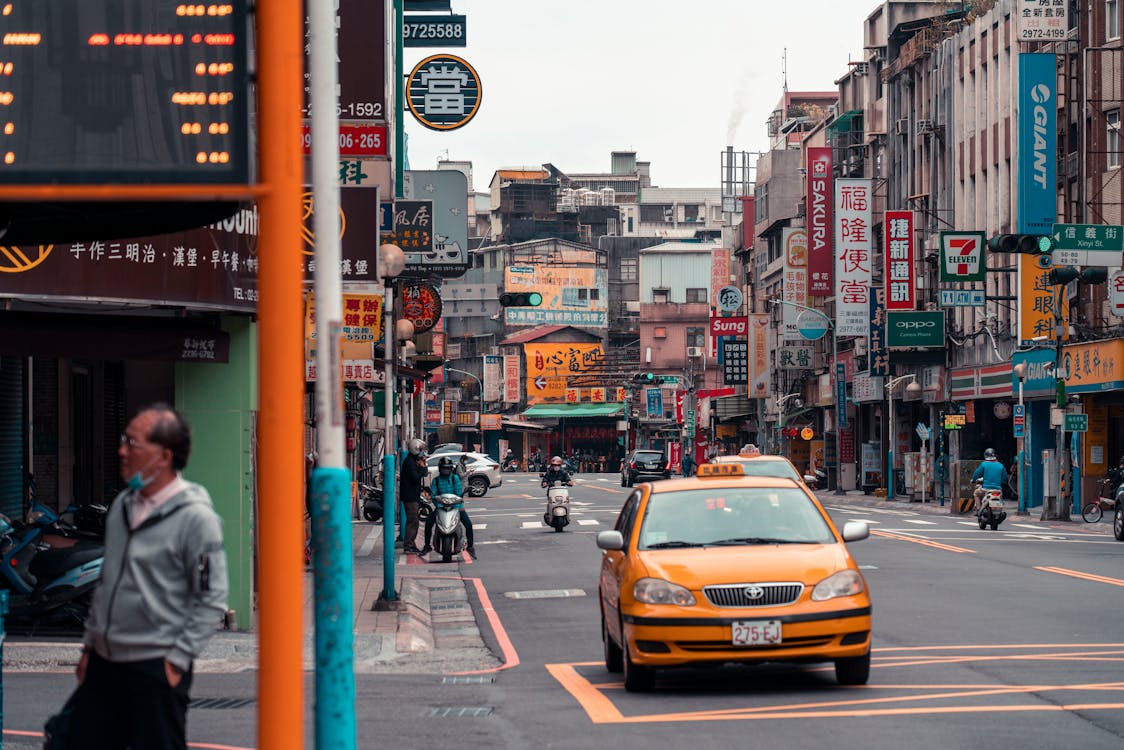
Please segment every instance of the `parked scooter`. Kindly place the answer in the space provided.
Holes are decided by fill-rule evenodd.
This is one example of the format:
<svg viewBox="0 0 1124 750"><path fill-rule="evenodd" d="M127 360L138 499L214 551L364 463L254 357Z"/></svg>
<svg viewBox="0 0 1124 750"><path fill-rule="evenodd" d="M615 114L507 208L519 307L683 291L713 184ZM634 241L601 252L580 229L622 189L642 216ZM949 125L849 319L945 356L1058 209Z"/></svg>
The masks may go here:
<svg viewBox="0 0 1124 750"><path fill-rule="evenodd" d="M460 510L463 500L459 495L449 493L436 495L433 499L435 522L433 533L433 538L430 543L435 552L441 555L442 561L446 563L450 562L453 556L461 553L465 545L465 537L464 528L460 519Z"/></svg>
<svg viewBox="0 0 1124 750"><path fill-rule="evenodd" d="M989 527L993 530L997 530L1001 522L1008 516L1004 509L1001 489L985 489L977 513L977 521L981 530ZM977 488L982 483L978 480L973 483Z"/></svg>
<svg viewBox="0 0 1124 750"><path fill-rule="evenodd" d="M363 517L366 521L377 523L382 521L384 511L383 494L381 488L376 487L362 483L358 484Z"/></svg>
<svg viewBox="0 0 1124 750"><path fill-rule="evenodd" d="M94 588L99 580L104 553L104 546L97 542L67 537L60 533L59 518L46 508L37 504L28 515L30 523L19 523L0 513L0 585L11 590L8 619L16 623L81 626L87 615Z"/></svg>
<svg viewBox="0 0 1124 750"><path fill-rule="evenodd" d="M808 488L812 490L825 489L827 486L827 473L822 469L818 468L811 474L804 474L803 479Z"/></svg>
<svg viewBox="0 0 1124 750"><path fill-rule="evenodd" d="M569 507L570 503L569 490L560 482L554 481L547 490L547 503L543 518L544 524L553 527L556 532L561 532L568 525L570 512Z"/></svg>

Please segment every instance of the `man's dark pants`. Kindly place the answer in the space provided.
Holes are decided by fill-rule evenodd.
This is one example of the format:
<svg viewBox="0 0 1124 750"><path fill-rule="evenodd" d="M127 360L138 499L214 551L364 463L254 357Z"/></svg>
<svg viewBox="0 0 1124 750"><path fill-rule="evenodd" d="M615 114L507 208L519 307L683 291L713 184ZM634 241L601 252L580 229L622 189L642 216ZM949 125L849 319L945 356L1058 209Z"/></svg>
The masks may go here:
<svg viewBox="0 0 1124 750"><path fill-rule="evenodd" d="M91 651L84 681L76 692L71 727L73 736L80 738L80 746L87 750L186 750L186 719L192 675L190 670L184 674L179 684L173 689L168 683L163 658L132 662L110 662Z"/></svg>

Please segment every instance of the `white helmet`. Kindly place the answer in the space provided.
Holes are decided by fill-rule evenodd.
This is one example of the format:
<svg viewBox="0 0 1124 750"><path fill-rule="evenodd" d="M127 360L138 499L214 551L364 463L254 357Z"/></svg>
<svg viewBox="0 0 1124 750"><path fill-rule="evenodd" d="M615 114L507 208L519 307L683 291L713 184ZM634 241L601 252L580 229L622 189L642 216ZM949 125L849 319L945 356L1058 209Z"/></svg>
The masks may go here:
<svg viewBox="0 0 1124 750"><path fill-rule="evenodd" d="M420 455L424 450L426 446L426 442L418 438L414 438L408 442L407 446L409 454L416 455Z"/></svg>

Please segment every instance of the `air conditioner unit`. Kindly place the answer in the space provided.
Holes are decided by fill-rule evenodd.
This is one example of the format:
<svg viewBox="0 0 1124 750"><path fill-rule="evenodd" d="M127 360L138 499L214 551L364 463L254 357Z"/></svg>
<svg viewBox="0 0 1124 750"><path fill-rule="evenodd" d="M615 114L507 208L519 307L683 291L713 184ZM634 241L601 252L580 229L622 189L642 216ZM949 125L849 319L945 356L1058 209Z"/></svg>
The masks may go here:
<svg viewBox="0 0 1124 750"><path fill-rule="evenodd" d="M932 133L934 129L934 124L932 120L926 119L920 119L916 121L916 133L920 135Z"/></svg>
<svg viewBox="0 0 1124 750"><path fill-rule="evenodd" d="M900 135L905 135L909 133L909 122L908 118L902 118L895 121L895 132Z"/></svg>
<svg viewBox="0 0 1124 750"><path fill-rule="evenodd" d="M702 347L693 346L689 346L686 348L687 358L701 358L703 350Z"/></svg>

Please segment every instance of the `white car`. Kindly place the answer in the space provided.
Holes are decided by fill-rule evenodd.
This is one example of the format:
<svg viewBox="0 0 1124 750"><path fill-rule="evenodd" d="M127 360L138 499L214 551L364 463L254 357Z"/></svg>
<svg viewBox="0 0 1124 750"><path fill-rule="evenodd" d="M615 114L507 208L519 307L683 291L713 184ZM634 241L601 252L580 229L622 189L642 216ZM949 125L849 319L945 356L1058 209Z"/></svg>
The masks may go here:
<svg viewBox="0 0 1124 750"><path fill-rule="evenodd" d="M459 462L462 455L468 457L467 465L468 471L465 490L466 495L474 497L482 497L490 488L500 486L502 482L502 474L500 464L487 455L473 452L446 452L438 454L431 455L426 459L430 484L438 474L438 463L443 458L448 458L455 464Z"/></svg>

